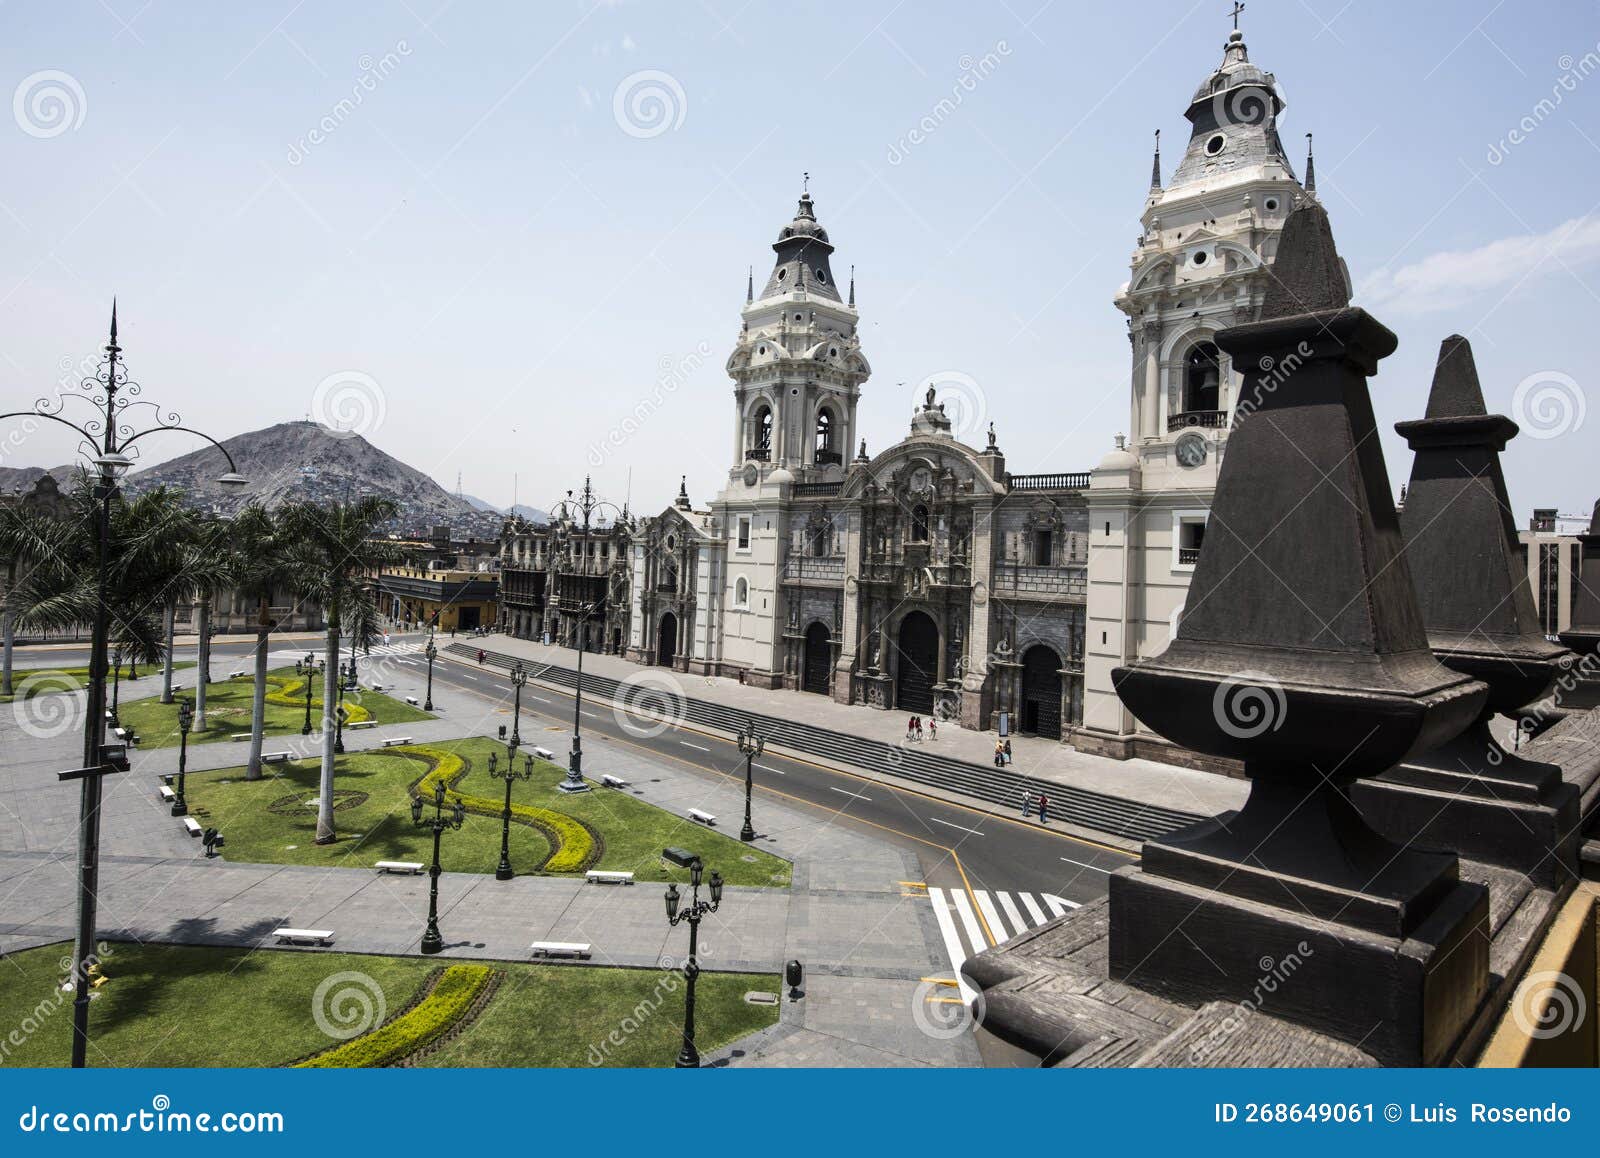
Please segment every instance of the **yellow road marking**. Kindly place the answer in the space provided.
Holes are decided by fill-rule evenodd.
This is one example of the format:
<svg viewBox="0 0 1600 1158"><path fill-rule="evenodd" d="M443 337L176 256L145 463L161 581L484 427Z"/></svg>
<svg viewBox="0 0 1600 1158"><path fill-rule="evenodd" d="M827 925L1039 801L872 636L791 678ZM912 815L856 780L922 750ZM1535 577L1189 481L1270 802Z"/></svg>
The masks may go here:
<svg viewBox="0 0 1600 1158"><path fill-rule="evenodd" d="M938 997L930 995L925 998L925 1003L960 1004L966 1004L961 998Z"/></svg>
<svg viewBox="0 0 1600 1158"><path fill-rule="evenodd" d="M921 977L918 981L952 987L958 986L958 981L954 979L939 977Z"/></svg>

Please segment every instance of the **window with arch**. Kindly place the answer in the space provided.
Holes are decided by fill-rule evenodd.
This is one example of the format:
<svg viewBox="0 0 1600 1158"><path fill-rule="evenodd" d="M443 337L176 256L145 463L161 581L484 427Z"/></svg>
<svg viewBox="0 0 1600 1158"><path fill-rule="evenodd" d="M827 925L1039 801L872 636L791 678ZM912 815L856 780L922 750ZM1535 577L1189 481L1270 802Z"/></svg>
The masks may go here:
<svg viewBox="0 0 1600 1158"><path fill-rule="evenodd" d="M926 505L918 504L912 509L911 540L917 542L927 542L929 527L929 514Z"/></svg>
<svg viewBox="0 0 1600 1158"><path fill-rule="evenodd" d="M819 558L826 557L830 552L831 542L830 527L828 521L818 520L811 526L810 541L810 552L813 557Z"/></svg>
<svg viewBox="0 0 1600 1158"><path fill-rule="evenodd" d="M771 407L763 402L752 413L749 424L747 458L764 461L770 459L773 427L773 415Z"/></svg>
<svg viewBox="0 0 1600 1158"><path fill-rule="evenodd" d="M816 425L814 448L814 461L820 465L837 464L842 461L837 444L839 437L837 418L830 407L825 406L818 410Z"/></svg>
<svg viewBox="0 0 1600 1158"><path fill-rule="evenodd" d="M1215 412L1220 410L1220 353L1212 342L1202 342L1191 348L1185 358L1183 368L1181 409L1185 412Z"/></svg>
<svg viewBox="0 0 1600 1158"><path fill-rule="evenodd" d="M740 608L749 608L749 584L747 579L741 575L736 581L734 591L734 606Z"/></svg>

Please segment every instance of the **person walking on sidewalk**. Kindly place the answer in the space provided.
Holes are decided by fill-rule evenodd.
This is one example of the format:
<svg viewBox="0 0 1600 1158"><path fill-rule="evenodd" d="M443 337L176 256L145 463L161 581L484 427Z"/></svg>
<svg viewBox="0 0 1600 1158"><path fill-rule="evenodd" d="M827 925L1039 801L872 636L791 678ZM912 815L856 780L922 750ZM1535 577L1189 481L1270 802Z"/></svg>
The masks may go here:
<svg viewBox="0 0 1600 1158"><path fill-rule="evenodd" d="M928 737L930 741L937 741L937 722L936 717L930 717L928 723Z"/></svg>
<svg viewBox="0 0 1600 1158"><path fill-rule="evenodd" d="M919 715L914 718L914 739L919 743L923 738L923 734L922 719Z"/></svg>
<svg viewBox="0 0 1600 1158"><path fill-rule="evenodd" d="M1012 749L1011 742L1008 738L1004 743L1003 753L1004 755L1004 764L1008 766L1012 764Z"/></svg>
<svg viewBox="0 0 1600 1158"><path fill-rule="evenodd" d="M480 666L484 665L486 661L486 651L480 647L477 654L477 661Z"/></svg>
<svg viewBox="0 0 1600 1158"><path fill-rule="evenodd" d="M1003 741L997 739L995 746L993 763L997 767L1003 767L1005 758L1005 751Z"/></svg>
<svg viewBox="0 0 1600 1158"><path fill-rule="evenodd" d="M1021 815L1025 819L1029 816L1032 805L1032 795L1031 790L1025 790L1022 799L1022 804Z"/></svg>
<svg viewBox="0 0 1600 1158"><path fill-rule="evenodd" d="M909 741L913 739L915 724L915 716L909 716L907 721L906 730L906 740Z"/></svg>
<svg viewBox="0 0 1600 1158"><path fill-rule="evenodd" d="M1039 817L1042 824L1048 824L1048 814L1049 802L1048 798L1045 794L1041 793L1038 801Z"/></svg>

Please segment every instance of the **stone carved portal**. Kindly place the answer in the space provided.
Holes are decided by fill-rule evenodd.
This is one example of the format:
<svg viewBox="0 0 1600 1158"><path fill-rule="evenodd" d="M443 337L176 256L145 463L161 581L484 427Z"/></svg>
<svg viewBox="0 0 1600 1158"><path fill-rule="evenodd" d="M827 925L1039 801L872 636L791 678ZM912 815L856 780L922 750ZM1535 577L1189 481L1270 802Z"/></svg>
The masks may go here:
<svg viewBox="0 0 1600 1158"><path fill-rule="evenodd" d="M932 618L922 611L911 611L901 622L898 633L895 675L896 683L895 705L898 709L915 713L931 713L933 709L933 690L937 672L939 632Z"/></svg>

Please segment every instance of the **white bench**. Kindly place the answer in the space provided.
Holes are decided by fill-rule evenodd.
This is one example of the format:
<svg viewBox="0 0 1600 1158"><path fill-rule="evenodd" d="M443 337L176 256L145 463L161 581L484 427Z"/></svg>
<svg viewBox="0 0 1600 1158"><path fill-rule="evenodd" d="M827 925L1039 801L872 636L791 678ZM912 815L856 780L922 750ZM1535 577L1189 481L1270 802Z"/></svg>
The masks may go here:
<svg viewBox="0 0 1600 1158"><path fill-rule="evenodd" d="M530 947L532 954L536 956L551 957L560 956L580 959L589 957L591 948L590 943L579 943L544 941L534 941Z"/></svg>
<svg viewBox="0 0 1600 1158"><path fill-rule="evenodd" d="M374 869L379 873L405 873L414 875L422 873L424 866L421 862L410 862L388 861L375 862Z"/></svg>
<svg viewBox="0 0 1600 1158"><path fill-rule="evenodd" d="M413 740L409 737L393 737L385 739L381 742L381 747L392 747L412 744Z"/></svg>
<svg viewBox="0 0 1600 1158"><path fill-rule="evenodd" d="M252 734L248 731L232 733L228 738L232 742L247 741L252 738Z"/></svg>
<svg viewBox="0 0 1600 1158"><path fill-rule="evenodd" d="M412 696L405 696L405 702L409 705L418 707L419 701L418 697Z"/></svg>
<svg viewBox="0 0 1600 1158"><path fill-rule="evenodd" d="M183 823L189 835L196 838L202 835L203 829L201 825L192 817L183 817Z"/></svg>
<svg viewBox="0 0 1600 1158"><path fill-rule="evenodd" d="M372 682L369 686L371 691L380 692L384 690L384 685L377 682Z"/></svg>
<svg viewBox="0 0 1600 1158"><path fill-rule="evenodd" d="M586 875L587 883L606 883L628 885L634 884L634 875L633 871L587 870Z"/></svg>
<svg viewBox="0 0 1600 1158"><path fill-rule="evenodd" d="M301 929L284 927L274 930L272 935L278 938L279 943L298 943L309 942L321 946L326 946L331 944L334 937L333 931L325 930Z"/></svg>
<svg viewBox="0 0 1600 1158"><path fill-rule="evenodd" d="M229 680L245 678L251 674L247 672L240 670L229 672L228 676Z"/></svg>
<svg viewBox="0 0 1600 1158"><path fill-rule="evenodd" d="M263 763L289 762L292 758L292 753L285 751L279 752L263 753L261 759Z"/></svg>
<svg viewBox="0 0 1600 1158"><path fill-rule="evenodd" d="M627 780L611 774L603 774L601 777L601 783L605 786L613 788L620 788L627 787L629 783Z"/></svg>
<svg viewBox="0 0 1600 1158"><path fill-rule="evenodd" d="M377 720L368 720L349 722L344 725L346 730L352 730L373 728L379 725Z"/></svg>
<svg viewBox="0 0 1600 1158"><path fill-rule="evenodd" d="M686 813L690 819L708 826L715 826L716 822L716 816L697 808L689 808Z"/></svg>
<svg viewBox="0 0 1600 1158"><path fill-rule="evenodd" d="M547 748L539 746L535 746L532 750L535 755L540 759L549 762L553 762L555 758L553 752Z"/></svg>
<svg viewBox="0 0 1600 1158"><path fill-rule="evenodd" d="M171 802L176 799L176 795L170 787L162 786L158 788L158 793L161 799L165 802Z"/></svg>

